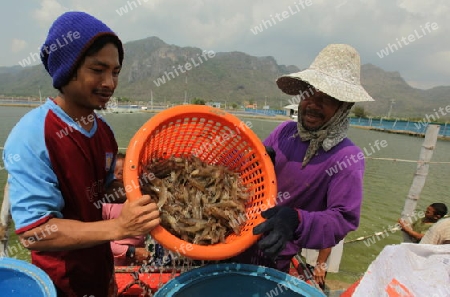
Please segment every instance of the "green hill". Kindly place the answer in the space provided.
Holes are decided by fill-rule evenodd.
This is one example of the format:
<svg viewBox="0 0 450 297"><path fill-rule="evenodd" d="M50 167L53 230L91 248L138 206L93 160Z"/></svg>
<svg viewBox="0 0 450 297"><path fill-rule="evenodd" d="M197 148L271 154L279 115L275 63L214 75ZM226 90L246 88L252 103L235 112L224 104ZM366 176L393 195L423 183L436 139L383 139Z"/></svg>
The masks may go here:
<svg viewBox="0 0 450 297"><path fill-rule="evenodd" d="M144 39L126 43L124 64L115 96L125 97L133 101L149 101L152 93L154 102L177 104L182 103L186 98L189 102L194 98L200 98L206 101L219 101L223 103L240 105L248 103L257 103L260 109L266 102L273 108L279 108L289 103L290 96L281 93L274 82L282 74L300 71L297 66L278 65L274 57L256 57L240 52L203 52L200 48L171 46L155 36ZM428 90L419 90L408 85L398 72L387 72L374 65L368 64L362 66L362 84L377 101L360 105L371 115L386 116L391 108L392 117L424 117L424 113L431 113L441 107L445 108L450 101L448 95L450 87L438 87ZM23 68L18 66L10 67L0 67L0 96L31 96L38 97L39 87L43 96L54 96L58 93L51 88L51 80L42 65ZM303 69L309 65L303 65Z"/></svg>

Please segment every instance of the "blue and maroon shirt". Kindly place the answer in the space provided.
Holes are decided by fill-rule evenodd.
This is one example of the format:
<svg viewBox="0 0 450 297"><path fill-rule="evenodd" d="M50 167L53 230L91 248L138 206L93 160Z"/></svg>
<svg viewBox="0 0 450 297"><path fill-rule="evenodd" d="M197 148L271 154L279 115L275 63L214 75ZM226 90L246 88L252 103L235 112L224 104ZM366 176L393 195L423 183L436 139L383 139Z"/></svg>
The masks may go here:
<svg viewBox="0 0 450 297"><path fill-rule="evenodd" d="M61 218L89 222L102 220L101 198L107 185L113 180L114 161L118 147L112 130L102 118L94 114L82 121L93 121L93 128L88 132L64 112L53 100L49 99L45 104L27 113L12 130L5 144L3 157L5 166L8 172L9 194L11 205L11 212L18 235L45 223L52 218ZM92 247L74 250L45 252L39 251L31 251L32 263L44 270L52 279L59 292L69 296L107 296L108 290L114 282L113 268L113 259L109 242ZM45 236L45 232L37 235L37 238Z"/></svg>

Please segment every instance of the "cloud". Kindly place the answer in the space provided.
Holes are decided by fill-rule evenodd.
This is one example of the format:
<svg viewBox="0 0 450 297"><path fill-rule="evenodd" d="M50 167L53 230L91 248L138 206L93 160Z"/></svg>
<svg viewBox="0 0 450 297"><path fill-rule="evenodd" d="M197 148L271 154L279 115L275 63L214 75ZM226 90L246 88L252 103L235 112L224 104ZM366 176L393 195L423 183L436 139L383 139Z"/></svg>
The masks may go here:
<svg viewBox="0 0 450 297"><path fill-rule="evenodd" d="M27 42L23 40L14 38L12 41L11 46L11 52L14 53L20 52L22 50L28 46Z"/></svg>
<svg viewBox="0 0 450 297"><path fill-rule="evenodd" d="M413 16L419 17L433 18L442 16L447 17L450 11L450 8L447 0L437 0L419 1L403 0L398 1L398 6Z"/></svg>
<svg viewBox="0 0 450 297"><path fill-rule="evenodd" d="M442 67L442 65L450 65L450 50L445 50L447 51L442 51L436 52L431 55L426 56L423 60L422 65L424 67L430 68L435 72L441 75L446 76L450 76L450 68L448 67Z"/></svg>
<svg viewBox="0 0 450 297"><path fill-rule="evenodd" d="M56 0L42 0L40 4L40 8L34 11L32 14L35 20L42 26L47 27L61 14L67 11L69 11L69 9L63 6Z"/></svg>
<svg viewBox="0 0 450 297"><path fill-rule="evenodd" d="M17 4L7 4L15 7L17 12L11 13L10 22L15 18L22 17L21 27L12 29L8 36L2 36L3 43L9 43L13 38L26 40L30 48L38 48L46 36L48 28L55 19L65 11L72 10L85 11L100 19L118 34L123 42L142 39L152 36L157 36L167 43L183 47L190 46L217 52L232 51L239 51L256 56L273 56L279 64L295 65L301 68L308 67L320 50L330 43L347 43L355 47L360 53L362 63L371 63L388 71L399 71L406 81L450 81L447 69L447 56L441 53L450 49L450 35L447 18L450 13L450 3L446 0L413 1L409 0L337 0L332 3L328 0L298 0L258 1L231 0L225 1L203 0L58 0L38 0L38 6L26 2L19 8ZM376 53L382 49L421 29L427 22L439 24L438 29L381 59ZM254 35L251 30L265 21L290 9L295 10L308 1L312 4L269 27ZM128 12L120 16L117 11L128 6ZM444 60L432 60L433 55ZM8 24L8 17L2 23ZM4 49L1 56L6 56ZM4 65L9 62L5 58Z"/></svg>

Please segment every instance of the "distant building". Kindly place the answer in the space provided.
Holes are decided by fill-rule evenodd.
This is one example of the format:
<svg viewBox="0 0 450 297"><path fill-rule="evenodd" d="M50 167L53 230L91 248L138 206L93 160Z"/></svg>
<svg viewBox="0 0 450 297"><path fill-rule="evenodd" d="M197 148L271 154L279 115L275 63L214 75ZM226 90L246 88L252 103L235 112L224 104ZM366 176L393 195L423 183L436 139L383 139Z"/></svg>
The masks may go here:
<svg viewBox="0 0 450 297"><path fill-rule="evenodd" d="M209 106L217 108L221 108L221 103L219 102L207 102L206 105Z"/></svg>
<svg viewBox="0 0 450 297"><path fill-rule="evenodd" d="M255 104L249 104L244 107L246 108L257 109L257 103L253 103Z"/></svg>
<svg viewBox="0 0 450 297"><path fill-rule="evenodd" d="M284 106L283 108L287 110L286 115L294 119L296 119L298 115L297 116L298 110L298 104L292 104L290 105Z"/></svg>

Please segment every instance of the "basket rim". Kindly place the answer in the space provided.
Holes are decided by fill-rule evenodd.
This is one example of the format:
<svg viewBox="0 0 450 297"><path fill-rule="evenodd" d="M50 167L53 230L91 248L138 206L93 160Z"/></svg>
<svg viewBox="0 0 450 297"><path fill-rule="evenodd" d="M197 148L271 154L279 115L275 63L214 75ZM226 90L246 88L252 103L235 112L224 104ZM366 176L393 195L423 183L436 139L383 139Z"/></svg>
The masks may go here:
<svg viewBox="0 0 450 297"><path fill-rule="evenodd" d="M199 105L181 105L169 108L156 114L145 123L141 127L135 134L130 141L126 154L123 173L124 185L127 190L126 195L128 200L132 201L140 198L142 194L140 187L132 186L128 188L129 185L134 185L139 184L139 164L140 154L148 138L155 128L163 124L180 115L201 117L202 116L218 118L235 126L241 126L243 121L238 118L234 115L214 107ZM172 234L160 225L150 231L150 235L165 248L180 255L197 260L222 260L238 255L253 244L259 239L260 235L254 235L250 232L246 232L242 235L235 235L232 241L224 243L218 243L210 245L200 245L191 243L183 240ZM276 181L275 174L272 162L265 150L263 143L251 129L248 128L241 131L250 142L250 145L260 154L262 163L262 170L267 178L266 185L264 193L267 193L267 202L275 206L276 200ZM256 225L265 221L258 212L255 219L251 221Z"/></svg>

